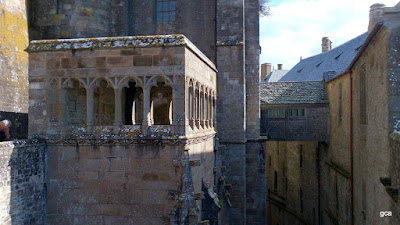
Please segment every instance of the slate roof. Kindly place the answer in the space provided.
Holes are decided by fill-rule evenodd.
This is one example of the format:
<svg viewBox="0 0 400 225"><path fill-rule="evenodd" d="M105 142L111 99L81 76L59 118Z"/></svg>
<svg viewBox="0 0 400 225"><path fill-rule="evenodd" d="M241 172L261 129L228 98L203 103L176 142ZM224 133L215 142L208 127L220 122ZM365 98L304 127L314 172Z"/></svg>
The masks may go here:
<svg viewBox="0 0 400 225"><path fill-rule="evenodd" d="M261 81L264 82L276 82L280 80L288 71L289 73L289 70L275 70L271 72Z"/></svg>
<svg viewBox="0 0 400 225"><path fill-rule="evenodd" d="M329 79L330 79L344 72L352 61L361 47L365 41L367 37L367 32L331 50L308 58L302 60L297 64L279 80L279 82L294 81L322 81L324 73L330 71Z"/></svg>
<svg viewBox="0 0 400 225"><path fill-rule="evenodd" d="M260 103L263 104L317 104L319 103L324 104L328 104L328 98L324 82L322 80L317 82L264 82L260 83Z"/></svg>

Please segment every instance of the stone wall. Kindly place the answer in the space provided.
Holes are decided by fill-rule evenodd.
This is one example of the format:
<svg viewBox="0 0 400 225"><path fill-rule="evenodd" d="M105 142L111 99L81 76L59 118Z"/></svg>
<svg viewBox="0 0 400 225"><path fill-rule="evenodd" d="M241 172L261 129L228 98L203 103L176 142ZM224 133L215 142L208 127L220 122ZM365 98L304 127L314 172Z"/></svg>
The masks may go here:
<svg viewBox="0 0 400 225"><path fill-rule="evenodd" d="M183 155L184 148L180 147L133 146L117 146L113 145L95 146L87 146L78 145L74 146L49 146L48 203L47 217L49 224L128 224L132 223L145 224L169 224L169 219L168 215L176 206L182 183L182 171L174 165L174 160L179 160Z"/></svg>
<svg viewBox="0 0 400 225"><path fill-rule="evenodd" d="M394 201L386 191L385 185L381 183L382 178L391 177L391 157L394 157L391 152L389 144L390 126L390 112L389 103L390 96L388 88L390 86L389 67L380 65L391 65L394 61L389 62L388 53L388 31L386 27L382 27L357 61L352 70L353 74L352 78L353 88L353 108L354 166L354 214L356 223L361 223L363 220L373 224L395 224L392 218L382 218L377 216L381 211L385 211ZM399 213L394 211L395 215Z"/></svg>
<svg viewBox="0 0 400 225"><path fill-rule="evenodd" d="M20 138L26 138L27 134L28 91L28 54L24 51L28 45L28 32L26 11L25 4L25 0L2 0L0 3L0 16L2 19L0 25L0 104L0 120L9 119L13 125L10 131L11 135L11 139Z"/></svg>
<svg viewBox="0 0 400 225"><path fill-rule="evenodd" d="M324 143L315 141L304 142L298 141L266 141L266 166L267 188L267 224L275 225L276 224L318 224L319 218L319 212L321 209L318 204L318 200L320 196L321 190L318 184L320 158L319 154L324 152L326 146Z"/></svg>
<svg viewBox="0 0 400 225"><path fill-rule="evenodd" d="M0 224L8 225L27 224L45 224L46 204L46 160L46 148L44 143L36 140L21 140L17 142L0 142Z"/></svg>
<svg viewBox="0 0 400 225"><path fill-rule="evenodd" d="M328 104L295 104L287 105L283 104L277 105L272 105L263 104L261 107L261 134L267 136L269 140L303 141L325 141L329 140L329 126L328 128L329 111ZM305 116L301 117L297 116L289 117L288 112L289 109L305 109ZM274 109L285 110L282 119L280 116L272 118L268 116L268 110L272 110L272 114Z"/></svg>
<svg viewBox="0 0 400 225"><path fill-rule="evenodd" d="M322 192L323 194L322 203L324 207L321 220L328 224L333 224L337 223L342 224L349 224L350 216L350 198L351 200L350 189L350 112L349 108L350 104L350 85L348 76L343 76L327 83L327 91L329 99L329 115L330 137L330 145L329 149L325 155L326 164L322 164Z"/></svg>
<svg viewBox="0 0 400 225"><path fill-rule="evenodd" d="M201 1L195 1L175 0L175 21L166 23L162 22L157 22L156 15L156 0L151 0L143 1L139 0L129 1L125 0L92 2L78 0L66 1L53 1L49 3L36 0L29 2L30 24L30 39L34 40L68 38L101 37L124 36L134 36L164 34L183 34L193 41L211 60L215 62L215 11L216 5L215 0ZM208 35L198 35L206 31Z"/></svg>
<svg viewBox="0 0 400 225"><path fill-rule="evenodd" d="M155 145L158 140L142 140L148 144L133 144L127 145L115 139L109 144L92 145L82 139L68 140L77 144L69 145L50 145L48 149L49 172L47 177L48 195L47 219L49 224L168 224L172 224L175 219L182 222L184 211L196 213L198 209L202 213L202 197L196 199L195 195L201 196L203 185L207 184L209 188L213 188L213 170L214 166L213 139L211 138L204 142L194 143L185 147L184 145ZM196 201L196 205L186 204L190 199ZM187 174L186 169L189 165L191 173ZM206 219L199 214L197 220ZM191 188L191 192L186 190L188 183ZM189 157L187 162L185 150Z"/></svg>
<svg viewBox="0 0 400 225"><path fill-rule="evenodd" d="M398 6L393 8L393 13L386 15L385 20L390 30L388 41L388 59L394 62L388 65L388 76L389 102L388 106L389 114L389 132L391 133L389 141L390 155L391 158L390 169L391 187L386 187L387 192L395 202L391 201L391 210L394 214L391 223L393 224L400 223L400 212L399 195L398 191L400 187L400 156L399 152L400 146L400 129L399 124L400 110L398 102L400 98L399 85L399 68L395 66L399 61L400 58L399 53L399 42L400 44L399 34L400 30L397 23L400 18L400 11Z"/></svg>

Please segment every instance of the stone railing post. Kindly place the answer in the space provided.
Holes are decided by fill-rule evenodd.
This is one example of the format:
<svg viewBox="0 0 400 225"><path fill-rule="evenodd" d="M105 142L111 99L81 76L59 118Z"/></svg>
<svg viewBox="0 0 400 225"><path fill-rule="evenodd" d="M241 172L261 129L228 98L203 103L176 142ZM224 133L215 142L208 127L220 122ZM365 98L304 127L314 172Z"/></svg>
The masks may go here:
<svg viewBox="0 0 400 225"><path fill-rule="evenodd" d="M114 90L115 100L115 106L114 104L115 110L114 127L113 129L115 134L117 134L120 130L121 126L123 125L122 120L122 88L118 87L117 86Z"/></svg>
<svg viewBox="0 0 400 225"><path fill-rule="evenodd" d="M87 122L86 126L87 132L91 132L92 131L93 123L93 101L94 89L93 85L92 85L87 88L86 104L87 108Z"/></svg>
<svg viewBox="0 0 400 225"><path fill-rule="evenodd" d="M143 114L142 131L145 132L146 132L149 127L150 125L151 127L151 112L150 97L150 93L151 87L149 87L148 85L144 87L143 92Z"/></svg>

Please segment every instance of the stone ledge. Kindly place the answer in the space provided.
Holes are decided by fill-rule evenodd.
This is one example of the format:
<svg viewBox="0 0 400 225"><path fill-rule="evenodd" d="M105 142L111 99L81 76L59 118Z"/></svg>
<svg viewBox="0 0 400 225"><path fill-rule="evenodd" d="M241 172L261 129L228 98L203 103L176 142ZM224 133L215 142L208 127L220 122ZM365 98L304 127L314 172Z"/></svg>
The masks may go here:
<svg viewBox="0 0 400 225"><path fill-rule="evenodd" d="M24 139L20 140L8 141L0 142L0 150L1 148L18 147L23 147L36 145L41 144L39 145L45 144L45 141L42 139Z"/></svg>
<svg viewBox="0 0 400 225"><path fill-rule="evenodd" d="M125 48L135 48L158 47L169 47L184 46L191 50L196 55L211 68L215 71L217 71L216 67L191 41L181 34L175 34L171 35L162 35L140 36L109 37L90 38L68 39L39 40L31 41L26 51L30 53L36 52L47 51L74 50L85 50L102 49Z"/></svg>

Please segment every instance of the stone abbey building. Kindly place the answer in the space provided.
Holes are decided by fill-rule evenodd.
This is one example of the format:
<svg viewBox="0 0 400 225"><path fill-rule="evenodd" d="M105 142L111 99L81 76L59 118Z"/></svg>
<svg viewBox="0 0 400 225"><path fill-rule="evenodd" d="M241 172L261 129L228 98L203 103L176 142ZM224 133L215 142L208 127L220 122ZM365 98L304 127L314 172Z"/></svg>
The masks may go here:
<svg viewBox="0 0 400 225"><path fill-rule="evenodd" d="M234 1L222 0L189 1L177 0L103 0L99 1L63 0L42 1L0 0L0 117L13 121L12 137L30 139L0 143L0 193L0 224L265 224L266 197L264 145L260 138L259 107L259 0Z"/></svg>

